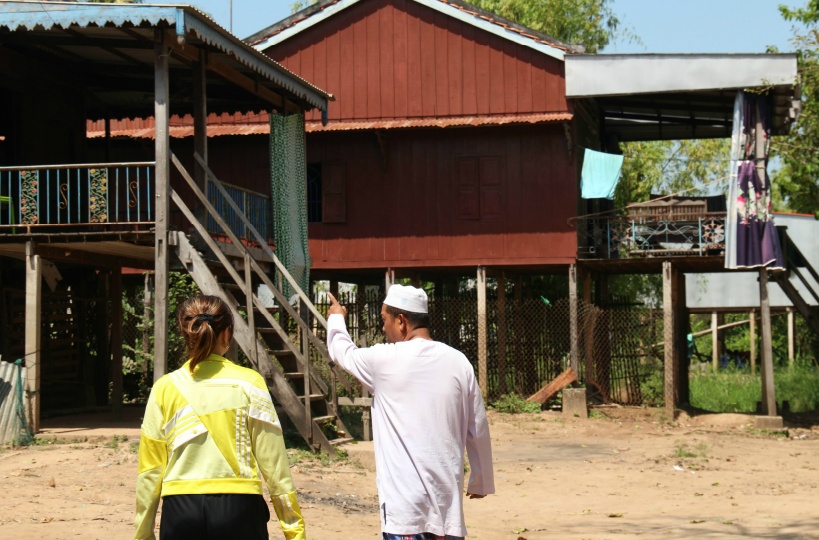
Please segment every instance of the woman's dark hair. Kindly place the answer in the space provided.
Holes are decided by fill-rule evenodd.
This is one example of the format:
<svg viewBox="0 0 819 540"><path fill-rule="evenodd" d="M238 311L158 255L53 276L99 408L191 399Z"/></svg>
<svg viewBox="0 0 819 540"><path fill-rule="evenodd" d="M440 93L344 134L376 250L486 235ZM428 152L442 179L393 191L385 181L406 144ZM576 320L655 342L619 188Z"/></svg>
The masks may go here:
<svg viewBox="0 0 819 540"><path fill-rule="evenodd" d="M426 313L411 312L399 309L389 305L385 305L385 311L394 318L400 314L404 315L412 329L421 328L430 328L430 316Z"/></svg>
<svg viewBox="0 0 819 540"><path fill-rule="evenodd" d="M234 321L227 304L219 297L207 295L198 295L187 300L177 309L177 320L179 328L185 342L187 355L190 359L190 367L191 373L197 365L211 354L217 345L217 338L226 328L231 338L233 334Z"/></svg>

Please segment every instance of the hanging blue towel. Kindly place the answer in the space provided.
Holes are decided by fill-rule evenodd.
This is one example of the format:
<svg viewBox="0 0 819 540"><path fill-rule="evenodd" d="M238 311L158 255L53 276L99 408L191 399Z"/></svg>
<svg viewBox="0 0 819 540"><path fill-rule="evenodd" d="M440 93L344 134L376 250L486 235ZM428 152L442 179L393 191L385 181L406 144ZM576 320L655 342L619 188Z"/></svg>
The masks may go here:
<svg viewBox="0 0 819 540"><path fill-rule="evenodd" d="M584 199L600 198L613 199L616 186L619 180L624 159L623 155L608 154L588 149L585 149L581 178L581 194Z"/></svg>

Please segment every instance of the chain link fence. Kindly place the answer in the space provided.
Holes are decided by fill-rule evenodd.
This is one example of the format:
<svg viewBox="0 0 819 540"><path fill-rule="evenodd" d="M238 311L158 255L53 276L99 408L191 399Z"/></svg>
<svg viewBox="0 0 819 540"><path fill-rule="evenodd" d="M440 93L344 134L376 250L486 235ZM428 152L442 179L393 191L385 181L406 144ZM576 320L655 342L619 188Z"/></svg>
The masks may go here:
<svg viewBox="0 0 819 540"><path fill-rule="evenodd" d="M578 373L580 381L590 389L590 400L625 404L662 403L662 365L663 319L661 310L629 306L615 306L605 309L578 300ZM550 302L542 298L503 299L487 298L487 399L493 401L510 392L527 398L571 366L572 345L570 317L571 306L568 298ZM478 374L478 337L477 296L474 289L454 297L430 296L431 337L464 352ZM339 301L348 311L348 329L353 339L362 346L385 342L379 315L384 296L384 289L372 287L360 295L352 292L338 294ZM330 304L324 292L315 296L319 311L325 313ZM316 332L325 340L323 328Z"/></svg>

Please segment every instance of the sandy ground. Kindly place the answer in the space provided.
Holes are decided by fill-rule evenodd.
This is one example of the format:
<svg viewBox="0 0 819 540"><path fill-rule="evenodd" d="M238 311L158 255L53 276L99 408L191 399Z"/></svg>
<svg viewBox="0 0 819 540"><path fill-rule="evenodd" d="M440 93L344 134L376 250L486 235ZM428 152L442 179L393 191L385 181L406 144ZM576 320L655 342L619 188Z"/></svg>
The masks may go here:
<svg viewBox="0 0 819 540"><path fill-rule="evenodd" d="M661 538L819 538L819 469L819 423L809 421L791 425L785 436L760 432L749 427L749 417L734 415L682 416L674 426L662 421L659 411L646 409L602 408L591 419L567 418L556 412L521 415L490 414L497 493L482 500L466 500L465 509L470 538L495 540ZM137 430L120 428L121 437L111 440L117 429L96 432L98 440L2 449L0 453L0 484L5 492L0 510L0 539L131 539ZM329 464L302 458L292 468L311 539L377 539L379 530L374 474L352 460ZM271 538L281 538L281 531L271 522ZM51 430L57 436L69 436L72 430Z"/></svg>

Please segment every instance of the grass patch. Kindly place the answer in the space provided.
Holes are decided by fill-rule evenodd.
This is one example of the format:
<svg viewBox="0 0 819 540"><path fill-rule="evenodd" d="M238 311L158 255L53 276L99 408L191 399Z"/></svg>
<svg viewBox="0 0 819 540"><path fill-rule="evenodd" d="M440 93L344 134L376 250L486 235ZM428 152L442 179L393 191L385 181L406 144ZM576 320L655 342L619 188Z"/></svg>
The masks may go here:
<svg viewBox="0 0 819 540"><path fill-rule="evenodd" d="M761 374L751 375L747 370L728 369L717 372L692 373L690 380L691 406L701 409L716 412L739 413L756 413L756 403L761 400ZM819 408L819 371L811 366L796 366L791 368L783 367L776 369L774 376L777 402L781 405L782 401L788 401L792 412L807 412Z"/></svg>
<svg viewBox="0 0 819 540"><path fill-rule="evenodd" d="M528 402L522 397L515 393L502 395L498 400L490 404L489 408L502 413L512 414L527 413L537 413L541 412L541 404L533 402Z"/></svg>
<svg viewBox="0 0 819 540"><path fill-rule="evenodd" d="M701 442L694 447L692 447L683 441L676 441L676 445L674 451L674 456L681 459L688 458L706 458L707 456L708 447L705 443Z"/></svg>
<svg viewBox="0 0 819 540"><path fill-rule="evenodd" d="M128 440L128 436L124 435L113 435L109 441L104 444L105 447L113 449L117 449L120 443L126 442Z"/></svg>

